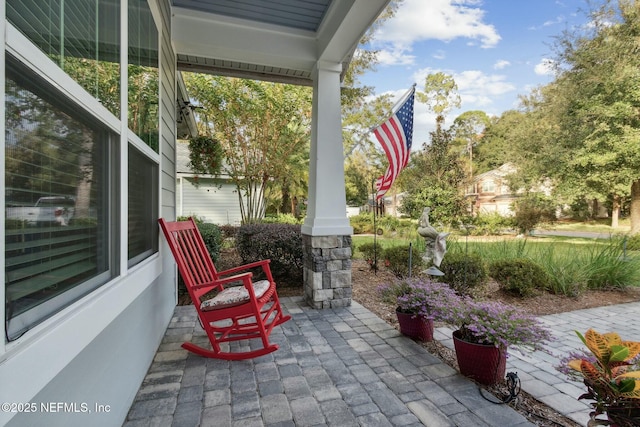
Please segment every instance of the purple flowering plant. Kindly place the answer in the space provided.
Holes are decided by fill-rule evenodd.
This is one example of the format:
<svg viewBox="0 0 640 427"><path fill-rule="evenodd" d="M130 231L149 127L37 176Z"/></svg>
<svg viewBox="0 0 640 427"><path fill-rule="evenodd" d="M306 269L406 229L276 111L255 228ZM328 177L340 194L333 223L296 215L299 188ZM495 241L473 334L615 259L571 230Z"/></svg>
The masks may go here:
<svg viewBox="0 0 640 427"><path fill-rule="evenodd" d="M472 343L493 345L505 351L511 346L525 349L546 351L543 346L545 342L553 340L551 333L540 321L533 316L523 313L518 308L500 302L490 301L475 301L469 297L460 297L451 307L446 319L447 323L458 326L462 339Z"/></svg>
<svg viewBox="0 0 640 427"><path fill-rule="evenodd" d="M381 285L378 289L383 301L397 305L397 310L404 313L431 318L435 320L442 320L448 311L447 307L450 301L459 298L453 289L448 285L444 283L434 281L428 278L416 278L398 281L388 284Z"/></svg>
<svg viewBox="0 0 640 427"><path fill-rule="evenodd" d="M383 285L377 288L384 302L397 303L397 311L428 317L457 327L463 340L472 343L493 345L505 351L511 346L525 349L546 351L543 346L545 342L553 340L550 331L535 317L522 312L516 307L499 302L487 301L476 301L471 297L458 295L448 284L425 278L416 278Z"/></svg>

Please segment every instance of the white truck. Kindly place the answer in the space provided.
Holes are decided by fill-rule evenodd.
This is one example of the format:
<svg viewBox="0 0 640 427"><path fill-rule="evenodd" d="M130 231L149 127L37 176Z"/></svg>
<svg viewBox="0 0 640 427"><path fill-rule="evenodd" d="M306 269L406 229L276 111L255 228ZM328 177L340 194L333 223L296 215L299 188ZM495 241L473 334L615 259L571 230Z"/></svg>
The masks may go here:
<svg viewBox="0 0 640 427"><path fill-rule="evenodd" d="M7 220L17 220L26 222L29 225L54 225L67 226L74 215L75 211L75 200L73 197L59 196L40 197L34 206L25 206L9 207L5 208L5 215Z"/></svg>

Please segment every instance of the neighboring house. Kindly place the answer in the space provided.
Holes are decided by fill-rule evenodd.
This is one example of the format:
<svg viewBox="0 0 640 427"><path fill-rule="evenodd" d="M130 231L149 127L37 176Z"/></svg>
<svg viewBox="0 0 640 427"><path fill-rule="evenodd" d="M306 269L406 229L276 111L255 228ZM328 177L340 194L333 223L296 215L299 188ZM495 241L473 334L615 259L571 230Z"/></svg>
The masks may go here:
<svg viewBox="0 0 640 427"><path fill-rule="evenodd" d="M476 214L497 213L503 216L507 216L514 215L510 205L517 199L517 194L512 192L508 185L506 178L508 175L516 171L516 167L508 162L498 168L478 175L474 177L472 183L467 189L465 196L470 202L471 206L472 214Z"/></svg>
<svg viewBox="0 0 640 427"><path fill-rule="evenodd" d="M208 175L195 175L189 166L189 150L188 141L179 140L176 146L176 175L177 179L176 198L177 216L195 216L207 222L222 225L240 225L242 219L238 192L235 185L223 176L215 177Z"/></svg>
<svg viewBox="0 0 640 427"><path fill-rule="evenodd" d="M350 226L346 215L340 95L341 80L359 40L390 0L284 0L280 1L176 0L6 0L0 3L2 52L0 56L2 113L2 198L6 207L33 206L41 197L74 197L74 216L67 226L0 220L4 233L1 261L4 277L0 355L0 401L13 405L0 413L0 426L78 426L107 427L122 425L173 315L177 299L177 275L175 262L158 230L157 218L175 219L178 212L177 201L176 140L191 132L183 127L190 108L180 89L179 71L194 71L304 85L313 87L308 209L302 231L304 252L311 260L304 268L304 299L314 308L342 307L351 303ZM166 363L185 364L187 354L172 343L162 343L175 349ZM327 263L315 258L319 253L339 262ZM169 401L159 412L172 409Z"/></svg>
<svg viewBox="0 0 640 427"><path fill-rule="evenodd" d="M516 167L510 163L506 163L498 168L475 176L472 183L467 189L465 196L470 202L473 215L480 214L497 213L503 216L509 216L513 215L512 204L523 192L521 189L514 192L509 188L506 178L508 175L516 171ZM588 201L589 208L595 218L604 218L608 217L608 212L605 206L596 199ZM552 186L547 182L539 186L538 190L547 196L551 196ZM568 206L558 208L557 213L558 218L563 216L568 208Z"/></svg>
<svg viewBox="0 0 640 427"><path fill-rule="evenodd" d="M403 215L400 211L403 199L406 195L406 192L397 193L388 193L375 203L374 200L375 195L370 194L366 205L358 207L359 212L354 213L356 214L362 212L373 212L377 203L377 209L376 211L378 215L388 215L400 218Z"/></svg>

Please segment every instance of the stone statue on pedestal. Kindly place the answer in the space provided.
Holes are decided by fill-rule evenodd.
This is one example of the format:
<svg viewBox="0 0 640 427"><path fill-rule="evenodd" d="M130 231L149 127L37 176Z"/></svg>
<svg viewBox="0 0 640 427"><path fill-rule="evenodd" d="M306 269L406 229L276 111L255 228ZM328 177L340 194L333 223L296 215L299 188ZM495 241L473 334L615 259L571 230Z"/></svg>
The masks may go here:
<svg viewBox="0 0 640 427"><path fill-rule="evenodd" d="M425 207L419 220L418 229L418 234L425 238L426 250L423 259L427 265L432 265L438 268L446 252L446 238L450 233L439 232L430 225L429 220L430 207Z"/></svg>

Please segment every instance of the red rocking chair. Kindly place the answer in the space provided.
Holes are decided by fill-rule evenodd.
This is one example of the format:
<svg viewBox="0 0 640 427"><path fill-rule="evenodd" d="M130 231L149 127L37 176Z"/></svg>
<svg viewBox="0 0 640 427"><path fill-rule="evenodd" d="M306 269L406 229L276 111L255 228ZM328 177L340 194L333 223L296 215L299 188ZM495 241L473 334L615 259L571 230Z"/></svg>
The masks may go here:
<svg viewBox="0 0 640 427"><path fill-rule="evenodd" d="M212 351L189 342L182 343L182 347L201 356L229 360L243 360L268 354L278 349L278 344L269 343L269 336L274 327L289 320L291 316L283 314L269 265L270 260L264 260L217 272L196 224L192 218L186 221L168 222L161 218L159 222L175 259L180 273L196 309L202 326L211 342ZM250 351L229 351L220 344L259 338L263 347ZM266 276L266 280L252 281L253 272L247 271L260 266ZM215 297L202 301L202 297L212 291L218 291ZM225 286L235 282L236 286ZM237 285L241 281L242 287Z"/></svg>

